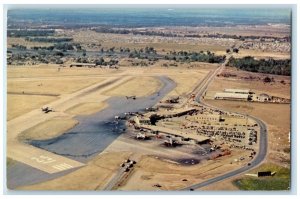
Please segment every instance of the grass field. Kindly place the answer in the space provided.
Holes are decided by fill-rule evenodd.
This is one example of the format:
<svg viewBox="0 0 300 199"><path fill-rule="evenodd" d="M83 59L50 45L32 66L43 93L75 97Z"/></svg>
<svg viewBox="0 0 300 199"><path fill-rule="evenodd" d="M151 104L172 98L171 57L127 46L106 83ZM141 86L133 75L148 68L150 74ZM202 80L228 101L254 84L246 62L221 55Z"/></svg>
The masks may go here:
<svg viewBox="0 0 300 199"><path fill-rule="evenodd" d="M152 94L156 92L162 85L162 84L159 79L152 77L133 77L135 78L129 80L121 85L111 89L105 92L104 94L110 96L129 96L134 95L138 97L147 96Z"/></svg>
<svg viewBox="0 0 300 199"><path fill-rule="evenodd" d="M76 125L79 122L74 119L67 117L58 117L51 119L41 123L28 129L24 131L20 134L20 139L39 140L41 140L53 138L58 136L62 134Z"/></svg>
<svg viewBox="0 0 300 199"><path fill-rule="evenodd" d="M270 171L275 172L277 173L273 176L269 177L244 177L234 180L233 183L235 185L241 190L289 190L290 188L290 169L273 164L267 163L269 164L264 164L249 173L255 173L258 171Z"/></svg>
<svg viewBox="0 0 300 199"><path fill-rule="evenodd" d="M196 74L198 75L192 74L194 75L190 74L192 75L170 75L169 77L176 82L177 85L175 89L168 94L169 96L174 95L176 96L188 94L190 92L191 92L196 85L204 76L205 75Z"/></svg>
<svg viewBox="0 0 300 199"><path fill-rule="evenodd" d="M57 97L48 96L30 95L22 95L8 94L7 97L7 119L8 121L12 119L30 111L34 109L41 108L44 104L48 103L57 99Z"/></svg>
<svg viewBox="0 0 300 199"><path fill-rule="evenodd" d="M8 66L7 71L7 75L8 79L13 78L20 78L37 77L35 78L53 77L58 78L62 77L66 77L83 76L81 77L91 76L106 75L117 74L121 72L123 72L123 70L110 70L98 68L78 68L60 67L60 68L59 72L58 69L59 65L53 64L39 64L41 65L31 66Z"/></svg>
<svg viewBox="0 0 300 199"><path fill-rule="evenodd" d="M56 94L54 95L66 94L71 93L91 85L97 83L98 83L104 80L103 78L91 78L87 79L87 78L82 79L74 78L67 79L55 78L57 79L45 80L41 79L28 81L16 80L8 80L8 92L24 93L43 94Z"/></svg>
<svg viewBox="0 0 300 199"><path fill-rule="evenodd" d="M89 115L98 112L102 109L106 107L107 105L106 103L102 102L97 103L95 102L90 102L88 103L82 103L74 106L65 111L67 113L74 115Z"/></svg>

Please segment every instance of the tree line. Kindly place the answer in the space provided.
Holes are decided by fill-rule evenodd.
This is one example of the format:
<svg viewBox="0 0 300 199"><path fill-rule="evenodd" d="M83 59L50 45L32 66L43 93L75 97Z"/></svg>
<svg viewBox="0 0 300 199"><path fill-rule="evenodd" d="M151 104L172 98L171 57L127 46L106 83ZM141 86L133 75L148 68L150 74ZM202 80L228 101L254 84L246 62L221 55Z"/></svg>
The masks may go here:
<svg viewBox="0 0 300 199"><path fill-rule="evenodd" d="M233 58L232 56L226 66L232 66L238 68L242 70L253 72L265 73L279 75L285 75L290 76L291 74L291 61L290 59L286 59L276 60L272 58L266 59L260 59L258 60L253 57L249 56L245 56L247 57L239 58Z"/></svg>
<svg viewBox="0 0 300 199"><path fill-rule="evenodd" d="M73 38L61 37L62 38L48 37L26 37L25 40L32 42L40 42L55 43L68 42L73 41Z"/></svg>
<svg viewBox="0 0 300 199"><path fill-rule="evenodd" d="M23 37L32 36L30 37L39 36L53 36L55 32L55 30L45 30L43 29L39 30L35 30L29 29L31 30L23 29L21 30L7 30L7 35L10 37Z"/></svg>

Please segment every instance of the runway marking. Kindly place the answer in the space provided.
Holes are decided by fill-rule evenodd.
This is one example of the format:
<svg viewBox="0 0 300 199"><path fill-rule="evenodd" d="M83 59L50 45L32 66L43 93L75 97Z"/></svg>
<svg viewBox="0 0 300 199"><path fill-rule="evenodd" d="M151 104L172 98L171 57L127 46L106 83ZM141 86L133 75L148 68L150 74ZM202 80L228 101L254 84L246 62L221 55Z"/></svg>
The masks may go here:
<svg viewBox="0 0 300 199"><path fill-rule="evenodd" d="M74 167L66 163L63 163L61 164L51 166L56 169L61 171L64 170L70 169Z"/></svg>
<svg viewBox="0 0 300 199"><path fill-rule="evenodd" d="M71 168L72 168L74 167L66 163L62 163L64 164L60 164L63 166L70 169Z"/></svg>
<svg viewBox="0 0 300 199"><path fill-rule="evenodd" d="M44 164L48 164L56 161L56 160L50 157L41 155L38 157L31 157L31 160L35 160L36 162Z"/></svg>
<svg viewBox="0 0 300 199"><path fill-rule="evenodd" d="M65 168L59 166L59 165L56 165L52 166L52 167L60 171L65 170Z"/></svg>

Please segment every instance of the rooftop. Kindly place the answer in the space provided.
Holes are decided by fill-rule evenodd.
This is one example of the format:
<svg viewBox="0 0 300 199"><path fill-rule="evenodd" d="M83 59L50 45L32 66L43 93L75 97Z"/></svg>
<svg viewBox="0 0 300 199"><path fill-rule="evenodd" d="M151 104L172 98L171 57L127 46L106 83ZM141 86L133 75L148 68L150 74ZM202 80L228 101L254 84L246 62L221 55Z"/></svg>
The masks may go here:
<svg viewBox="0 0 300 199"><path fill-rule="evenodd" d="M226 98L236 98L247 99L249 95L250 94L236 93L223 92L220 92L216 93L214 97L217 98L217 97Z"/></svg>
<svg viewBox="0 0 300 199"><path fill-rule="evenodd" d="M224 89L224 92L233 93L249 93L250 91L250 89Z"/></svg>
<svg viewBox="0 0 300 199"><path fill-rule="evenodd" d="M154 131L158 131L169 134L176 135L186 138L190 138L195 140L199 142L201 142L209 139L208 137L200 135L198 135L191 133L185 131L185 132L177 130L167 128L159 126L147 125L141 125L142 129L143 128L149 129Z"/></svg>

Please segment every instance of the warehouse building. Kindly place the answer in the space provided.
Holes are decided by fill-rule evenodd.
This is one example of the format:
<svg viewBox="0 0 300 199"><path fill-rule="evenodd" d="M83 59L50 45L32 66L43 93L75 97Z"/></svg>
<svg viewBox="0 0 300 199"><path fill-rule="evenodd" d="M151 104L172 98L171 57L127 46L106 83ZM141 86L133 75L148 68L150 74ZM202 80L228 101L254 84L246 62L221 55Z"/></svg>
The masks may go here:
<svg viewBox="0 0 300 199"><path fill-rule="evenodd" d="M215 114L200 114L202 115L197 115L188 117L189 120L193 121L208 122L219 122L223 120L223 118L221 118L221 115Z"/></svg>
<svg viewBox="0 0 300 199"><path fill-rule="evenodd" d="M214 99L230 100L235 100L248 101L250 99L250 95L248 94L235 93L223 92L217 92L214 97Z"/></svg>
<svg viewBox="0 0 300 199"><path fill-rule="evenodd" d="M250 89L224 89L224 92L229 93L244 94L250 94Z"/></svg>

